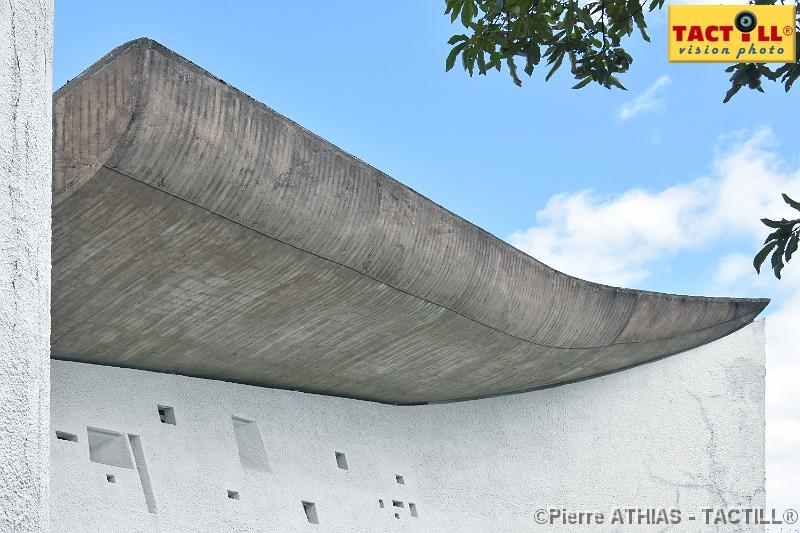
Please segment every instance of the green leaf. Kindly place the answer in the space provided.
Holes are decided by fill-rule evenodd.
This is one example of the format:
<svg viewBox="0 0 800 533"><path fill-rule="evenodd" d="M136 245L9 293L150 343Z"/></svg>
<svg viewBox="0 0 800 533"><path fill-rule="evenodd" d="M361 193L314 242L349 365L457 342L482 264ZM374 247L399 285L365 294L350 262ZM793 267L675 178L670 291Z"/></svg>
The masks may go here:
<svg viewBox="0 0 800 533"><path fill-rule="evenodd" d="M467 41L468 37L467 36L463 34L458 34L460 35L455 35L451 37L448 41L449 46L450 45L454 45L459 42L462 41Z"/></svg>
<svg viewBox="0 0 800 533"><path fill-rule="evenodd" d="M770 241L784 241L789 238L792 232L792 226L786 225L788 226L782 226L771 233L764 240L764 244L766 244Z"/></svg>
<svg viewBox="0 0 800 533"><path fill-rule="evenodd" d="M461 56L462 58L462 63L464 67L469 73L470 77L472 77L474 73L475 53L474 48L468 48L464 50Z"/></svg>
<svg viewBox="0 0 800 533"><path fill-rule="evenodd" d="M791 71L784 77L785 83L785 91L787 92L791 89L792 85L800 76L800 66L795 65Z"/></svg>
<svg viewBox="0 0 800 533"><path fill-rule="evenodd" d="M464 2L466 0L449 0L447 9L445 13L450 12L451 16L451 23L453 23L458 17L460 13L463 8Z"/></svg>
<svg viewBox="0 0 800 533"><path fill-rule="evenodd" d="M546 76L545 80L549 82L550 79L556 71L561 65L563 60L564 55L563 51L557 58L554 62L552 67Z"/></svg>
<svg viewBox="0 0 800 533"><path fill-rule="evenodd" d="M526 55L526 64L524 68L525 73L529 76L531 76L534 69L534 65L538 64L541 58L540 53L539 45L534 43L530 46Z"/></svg>
<svg viewBox="0 0 800 533"><path fill-rule="evenodd" d="M785 202L786 203L796 210L800 211L800 202L795 201L789 197L786 193L783 193L782 196Z"/></svg>
<svg viewBox="0 0 800 533"><path fill-rule="evenodd" d="M773 270L774 274L777 279L781 279L781 271L784 266L783 260L783 251L782 246L779 245L775 250L772 255L771 259L771 263Z"/></svg>
<svg viewBox="0 0 800 533"><path fill-rule="evenodd" d="M722 103L726 103L741 89L742 85L736 84L734 84L726 93Z"/></svg>
<svg viewBox="0 0 800 533"><path fill-rule="evenodd" d="M627 88L623 86L623 85L615 76L611 75L609 77L609 82L613 85L623 90L627 90Z"/></svg>
<svg viewBox="0 0 800 533"><path fill-rule="evenodd" d="M541 52L540 48L538 44L535 44L531 46L530 53L531 58L534 65L538 65L541 59Z"/></svg>
<svg viewBox="0 0 800 533"><path fill-rule="evenodd" d="M647 42L650 42L650 38L646 31L647 26L642 11L637 7L633 9L637 9L637 10L633 17L636 24L639 29L643 39Z"/></svg>
<svg viewBox="0 0 800 533"><path fill-rule="evenodd" d="M793 254L797 251L798 247L798 242L800 239L797 234L793 234L789 240L785 250L785 255L784 255L786 262L790 261Z"/></svg>
<svg viewBox="0 0 800 533"><path fill-rule="evenodd" d="M772 228L782 228L784 225L784 223L780 221L776 221L765 218L761 218L761 222L765 225Z"/></svg>
<svg viewBox="0 0 800 533"><path fill-rule="evenodd" d="M764 246L757 254L754 258L753 265L758 274L760 274L760 269L762 265L766 258L773 249L777 246L777 242L774 241Z"/></svg>
<svg viewBox="0 0 800 533"><path fill-rule="evenodd" d="M464 27L469 27L473 17L475 8L474 4L474 0L466 0L461 11L461 22Z"/></svg>
<svg viewBox="0 0 800 533"><path fill-rule="evenodd" d="M574 89L579 89L584 87L589 84L592 80L591 81L591 77L586 77L578 83L571 88Z"/></svg>
<svg viewBox="0 0 800 533"><path fill-rule="evenodd" d="M463 42L453 47L446 60L446 71L450 71L453 67L457 58L458 54L465 48L467 44L466 42Z"/></svg>
<svg viewBox="0 0 800 533"><path fill-rule="evenodd" d="M509 71L514 82L518 87L522 87L522 82L518 75L516 65L512 56L507 59L507 64L509 68Z"/></svg>

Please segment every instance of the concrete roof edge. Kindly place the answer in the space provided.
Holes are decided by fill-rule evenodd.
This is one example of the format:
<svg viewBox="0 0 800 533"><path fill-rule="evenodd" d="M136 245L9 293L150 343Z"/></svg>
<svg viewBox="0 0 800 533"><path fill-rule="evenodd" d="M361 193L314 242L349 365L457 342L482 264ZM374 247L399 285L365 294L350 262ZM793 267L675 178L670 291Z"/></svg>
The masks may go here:
<svg viewBox="0 0 800 533"><path fill-rule="evenodd" d="M466 219L391 176L289 118L262 102L210 72L191 60L179 54L153 39L143 36L124 43L115 48L57 90L53 95L53 101L58 100L64 95L76 89L85 81L104 69L118 57L132 49L140 53L155 51L173 60L186 64L200 73L219 82L259 106L278 115L308 135L313 137L339 151L346 156L393 181L426 202L430 203L480 232L516 253L522 255L556 273L597 287L667 298L689 298L695 300L725 301L755 304L763 304L761 311L770 303L771 299L760 297L717 297L676 293L670 293L610 285L585 279L559 271L527 253L513 246L506 241Z"/></svg>
<svg viewBox="0 0 800 533"><path fill-rule="evenodd" d="M642 345L642 360L631 364L603 361L600 353L594 354L595 376L626 368L710 342L750 323L767 305L770 299L687 296L616 287L583 280L551 268L310 131L153 40L142 37L119 46L54 93L54 207L104 171L112 171L273 240L472 321L489 335L498 333L546 350L593 350ZM113 118L99 121L81 107L81 99L95 99L91 113ZM70 130L71 124L86 120L90 126ZM572 378L567 371L562 382L580 381Z"/></svg>

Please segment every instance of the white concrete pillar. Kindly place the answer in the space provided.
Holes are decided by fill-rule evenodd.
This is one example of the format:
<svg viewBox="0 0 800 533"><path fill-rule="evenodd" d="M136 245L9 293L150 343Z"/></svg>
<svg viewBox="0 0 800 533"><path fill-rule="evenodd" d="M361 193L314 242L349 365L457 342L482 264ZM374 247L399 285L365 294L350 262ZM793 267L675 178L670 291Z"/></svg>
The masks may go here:
<svg viewBox="0 0 800 533"><path fill-rule="evenodd" d="M49 527L49 347L50 325L51 155L51 101L53 0L0 0L0 532L46 532Z"/></svg>

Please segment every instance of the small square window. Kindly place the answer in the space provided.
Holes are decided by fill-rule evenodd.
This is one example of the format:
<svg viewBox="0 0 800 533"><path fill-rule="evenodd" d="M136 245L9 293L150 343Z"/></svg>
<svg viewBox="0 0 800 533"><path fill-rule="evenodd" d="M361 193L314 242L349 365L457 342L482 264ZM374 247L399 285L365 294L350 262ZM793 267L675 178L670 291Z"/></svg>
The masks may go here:
<svg viewBox="0 0 800 533"><path fill-rule="evenodd" d="M335 452L335 456L338 468L345 470L348 470L348 466L345 454L341 452Z"/></svg>
<svg viewBox="0 0 800 533"><path fill-rule="evenodd" d="M396 519L399 519L400 518L400 514L399 513L395 513L394 515Z"/></svg>
<svg viewBox="0 0 800 533"><path fill-rule="evenodd" d="M404 477L401 475L397 475L396 473L396 482L399 484L405 484L404 481Z"/></svg>
<svg viewBox="0 0 800 533"><path fill-rule="evenodd" d="M174 410L172 407L159 405L157 407L159 418L161 423L165 424L176 425Z"/></svg>
<svg viewBox="0 0 800 533"><path fill-rule="evenodd" d="M116 483L116 479L115 475L110 474L106 474L106 478L107 482L112 483Z"/></svg>
<svg viewBox="0 0 800 533"><path fill-rule="evenodd" d="M314 524L318 524L319 522L316 508L315 503L312 502L302 501L302 505L308 522Z"/></svg>
<svg viewBox="0 0 800 533"><path fill-rule="evenodd" d="M240 494L238 491L228 490L227 489L227 494L228 498L236 500L240 500Z"/></svg>

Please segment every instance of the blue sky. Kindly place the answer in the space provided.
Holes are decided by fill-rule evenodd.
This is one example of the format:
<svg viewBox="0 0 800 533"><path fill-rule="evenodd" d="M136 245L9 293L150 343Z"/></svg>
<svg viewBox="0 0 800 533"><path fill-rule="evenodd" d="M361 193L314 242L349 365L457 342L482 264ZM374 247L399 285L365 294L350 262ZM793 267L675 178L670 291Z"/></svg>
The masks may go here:
<svg viewBox="0 0 800 533"><path fill-rule="evenodd" d="M799 376L790 329L800 318L800 276L791 274L783 284L754 276L746 263L759 245L758 218L778 213L780 191L800 196L800 152L796 148L796 117L800 115L800 86L788 95L778 85L766 85L767 95L742 90L728 105L721 102L729 83L720 65L669 65L666 59L666 12L649 15L651 45L634 38L627 47L636 60L624 79L628 92L591 87L574 92L568 70L546 84L540 74L517 89L504 72L471 79L461 70L443 71L449 37L460 28L449 23L441 1L367 2L245 2L161 1L113 2L59 0L55 5L54 90L120 43L142 36L153 38L285 115L467 219L562 270L594 280L669 292L773 297L768 325L769 373L777 378L768 382L768 488L774 506L798 503L790 480L800 478L800 465L792 449L800 449L799 395L783 376Z"/></svg>

